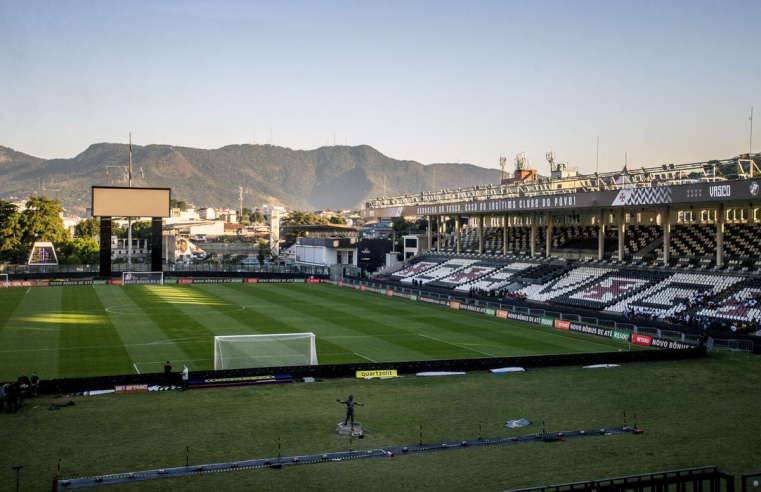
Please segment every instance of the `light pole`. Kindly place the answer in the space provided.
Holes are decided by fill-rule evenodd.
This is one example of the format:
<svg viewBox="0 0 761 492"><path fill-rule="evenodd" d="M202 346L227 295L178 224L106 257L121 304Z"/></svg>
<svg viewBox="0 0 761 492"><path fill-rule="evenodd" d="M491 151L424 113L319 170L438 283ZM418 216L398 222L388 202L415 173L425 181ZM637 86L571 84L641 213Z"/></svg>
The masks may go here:
<svg viewBox="0 0 761 492"><path fill-rule="evenodd" d="M19 490L19 473L22 466L17 464L12 466L12 469L16 471L16 492L20 491Z"/></svg>
<svg viewBox="0 0 761 492"><path fill-rule="evenodd" d="M128 177L128 187L132 188L132 178L133 174L132 169L132 157L133 149L131 135L130 131L129 138L129 166L106 166L107 172L107 179L109 176L108 169L113 168L120 169ZM127 254L127 267L128 271L131 270L132 234L131 226L132 222L132 218L127 216L128 222Z"/></svg>

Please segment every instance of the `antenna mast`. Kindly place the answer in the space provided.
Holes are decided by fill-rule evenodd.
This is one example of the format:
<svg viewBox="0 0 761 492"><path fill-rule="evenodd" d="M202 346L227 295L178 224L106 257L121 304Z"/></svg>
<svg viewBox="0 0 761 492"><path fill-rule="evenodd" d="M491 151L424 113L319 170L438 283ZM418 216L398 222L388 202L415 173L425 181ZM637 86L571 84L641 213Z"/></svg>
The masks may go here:
<svg viewBox="0 0 761 492"><path fill-rule="evenodd" d="M750 137L749 150L749 154L752 154L752 146L753 126L753 107L751 107L750 122Z"/></svg>
<svg viewBox="0 0 761 492"><path fill-rule="evenodd" d="M128 217L128 235L127 256L127 260L128 270L131 270L132 262L131 263L132 249L132 217ZM133 147L132 143L131 132L129 134L129 156L128 179L128 187L131 188L132 186L132 161Z"/></svg>
<svg viewBox="0 0 761 492"><path fill-rule="evenodd" d="M501 155L500 156L499 160L501 172L500 183L504 180L505 171L506 159L506 158Z"/></svg>
<svg viewBox="0 0 761 492"><path fill-rule="evenodd" d="M597 141L596 160L596 173L599 173L599 134L597 137Z"/></svg>

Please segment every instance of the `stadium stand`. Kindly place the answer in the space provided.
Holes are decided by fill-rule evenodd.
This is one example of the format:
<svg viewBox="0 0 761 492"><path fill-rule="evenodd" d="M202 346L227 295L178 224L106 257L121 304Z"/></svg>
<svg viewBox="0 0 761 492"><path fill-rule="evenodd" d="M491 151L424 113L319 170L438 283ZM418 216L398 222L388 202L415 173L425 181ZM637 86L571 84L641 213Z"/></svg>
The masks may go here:
<svg viewBox="0 0 761 492"><path fill-rule="evenodd" d="M496 269L476 280L468 281L453 288L458 291L469 292L473 290L487 292L492 292L503 288L511 284L513 279L522 272L537 265L523 262L515 262L506 265L500 269Z"/></svg>
<svg viewBox="0 0 761 492"><path fill-rule="evenodd" d="M471 259L455 258L444 262L413 275L408 275L400 281L403 283L413 283L413 281L425 284L441 278L447 277L477 262L479 260Z"/></svg>

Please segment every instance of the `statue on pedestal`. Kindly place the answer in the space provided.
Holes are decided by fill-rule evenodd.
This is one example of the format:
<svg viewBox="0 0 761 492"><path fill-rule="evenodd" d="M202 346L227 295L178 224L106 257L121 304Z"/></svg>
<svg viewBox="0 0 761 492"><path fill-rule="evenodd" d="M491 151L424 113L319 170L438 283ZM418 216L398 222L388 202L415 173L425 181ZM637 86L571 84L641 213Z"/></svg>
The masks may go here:
<svg viewBox="0 0 761 492"><path fill-rule="evenodd" d="M352 431L354 428L354 417L355 413L354 408L355 405L363 406L362 402L357 402L353 400L353 395L349 395L348 400L343 401L339 399L335 400L342 404L346 404L347 408L346 407L347 412L345 421L343 425L347 425L350 419L351 421L351 425Z"/></svg>

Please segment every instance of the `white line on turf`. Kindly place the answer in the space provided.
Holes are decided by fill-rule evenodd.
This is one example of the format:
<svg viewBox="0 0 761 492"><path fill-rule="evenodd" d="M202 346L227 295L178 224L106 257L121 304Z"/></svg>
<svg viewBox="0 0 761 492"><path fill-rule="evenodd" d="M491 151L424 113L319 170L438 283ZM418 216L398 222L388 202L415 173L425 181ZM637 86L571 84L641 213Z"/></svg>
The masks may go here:
<svg viewBox="0 0 761 492"><path fill-rule="evenodd" d="M29 288L28 289L25 294L25 295L28 294L31 289L31 287Z"/></svg>
<svg viewBox="0 0 761 492"><path fill-rule="evenodd" d="M140 372L138 368L136 363L133 363L133 367L134 367L138 375L139 373L140 375Z"/></svg>
<svg viewBox="0 0 761 492"><path fill-rule="evenodd" d="M368 357L362 355L358 353L354 352L353 354L368 360L371 362L376 363L378 362Z"/></svg>
<svg viewBox="0 0 761 492"><path fill-rule="evenodd" d="M507 326L511 329L517 329L522 331L543 333L550 336L559 337L568 340L575 341L581 343L587 343L602 346L608 348L612 351L617 349L617 347L600 343L590 340L580 338L570 337L566 335L539 331L535 328L529 328L523 327L513 324ZM498 321L491 319L482 319L481 321L486 323L506 326L505 321ZM420 305L415 307L437 311L443 307L441 306L429 305ZM467 317L473 315L473 313L461 311L458 310L453 313L456 316L463 316ZM584 337L591 337L592 335L579 334ZM500 332L504 333L501 329Z"/></svg>
<svg viewBox="0 0 761 492"><path fill-rule="evenodd" d="M417 334L409 333L399 334L375 335L348 335L328 336L324 336L319 338L326 339L349 338L370 338L393 337L400 337L413 336L417 336Z"/></svg>
<svg viewBox="0 0 761 492"><path fill-rule="evenodd" d="M445 341L437 338L422 334L418 334L419 336L427 338L447 344L460 348L471 351L475 352L492 357L497 357L497 356L481 351L477 350L457 344L450 342Z"/></svg>

